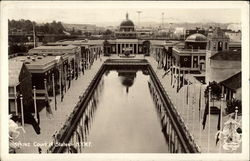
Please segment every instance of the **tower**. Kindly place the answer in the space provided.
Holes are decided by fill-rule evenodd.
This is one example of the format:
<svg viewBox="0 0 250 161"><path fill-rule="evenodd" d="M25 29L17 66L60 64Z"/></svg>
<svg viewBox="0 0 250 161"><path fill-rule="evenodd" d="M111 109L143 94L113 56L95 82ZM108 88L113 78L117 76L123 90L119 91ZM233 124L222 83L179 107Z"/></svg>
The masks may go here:
<svg viewBox="0 0 250 161"><path fill-rule="evenodd" d="M210 81L214 81L212 80L211 79L211 74L214 74L211 71L211 62L210 57L211 57L216 54L222 51L229 50L229 37L225 35L225 33L218 27L217 27L212 31L214 32L209 33L207 37L208 43L207 41L206 56L206 81L207 85Z"/></svg>

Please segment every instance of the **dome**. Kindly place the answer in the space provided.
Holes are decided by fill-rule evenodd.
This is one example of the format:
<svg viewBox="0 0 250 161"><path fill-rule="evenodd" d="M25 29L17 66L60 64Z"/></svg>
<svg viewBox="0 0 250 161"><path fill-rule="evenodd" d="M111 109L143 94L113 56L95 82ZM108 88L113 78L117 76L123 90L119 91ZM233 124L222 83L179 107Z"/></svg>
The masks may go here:
<svg viewBox="0 0 250 161"><path fill-rule="evenodd" d="M120 27L129 27L134 26L134 23L130 20L125 20L121 22Z"/></svg>
<svg viewBox="0 0 250 161"><path fill-rule="evenodd" d="M128 12L126 15L126 20L122 21L120 25L120 31L127 32L135 31L134 30L134 23L130 20L128 18Z"/></svg>
<svg viewBox="0 0 250 161"><path fill-rule="evenodd" d="M129 21L128 14L127 12L126 16L126 20L122 21L120 25L120 27L134 27L134 23L130 20Z"/></svg>
<svg viewBox="0 0 250 161"><path fill-rule="evenodd" d="M189 42L206 42L207 40L206 36L202 35L204 34L194 33L196 34L193 34L187 37L188 38L184 41Z"/></svg>

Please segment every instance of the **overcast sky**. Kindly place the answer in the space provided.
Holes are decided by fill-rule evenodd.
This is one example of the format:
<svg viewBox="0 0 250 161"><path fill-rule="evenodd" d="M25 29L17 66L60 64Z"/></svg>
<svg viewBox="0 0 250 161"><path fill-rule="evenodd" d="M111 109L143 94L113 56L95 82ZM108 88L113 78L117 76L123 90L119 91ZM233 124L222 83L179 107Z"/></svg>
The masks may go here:
<svg viewBox="0 0 250 161"><path fill-rule="evenodd" d="M14 3L10 2L6 4L5 11L9 19L28 19L39 23L50 22L54 20L66 23L83 24L112 25L119 25L120 22L125 19L126 12L129 12L129 17L136 25L138 22L138 15L137 11L143 11L140 15L140 22L162 22L162 13L164 13L164 23L173 22L206 22L237 23L241 22L241 14L239 6L226 2L191 2L161 2L156 1L152 2L139 2L135 1L129 2L128 1L124 2L89 2L91 1L83 2L50 2L16 2Z"/></svg>

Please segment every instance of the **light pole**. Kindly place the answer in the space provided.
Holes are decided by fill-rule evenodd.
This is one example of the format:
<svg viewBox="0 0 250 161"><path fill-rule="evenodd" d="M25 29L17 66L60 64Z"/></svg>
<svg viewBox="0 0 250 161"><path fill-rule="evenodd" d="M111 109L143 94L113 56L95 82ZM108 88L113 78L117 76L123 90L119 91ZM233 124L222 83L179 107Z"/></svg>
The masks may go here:
<svg viewBox="0 0 250 161"><path fill-rule="evenodd" d="M141 15L142 11L137 11L138 15L138 29L140 25L140 13Z"/></svg>
<svg viewBox="0 0 250 161"><path fill-rule="evenodd" d="M53 72L52 76L53 90L53 94L55 101L55 110L57 110L57 106L56 97L55 84L55 79L54 74Z"/></svg>
<svg viewBox="0 0 250 161"><path fill-rule="evenodd" d="M35 120L38 121L37 112L36 99L36 88L37 87L33 86L34 100L34 104L35 116Z"/></svg>
<svg viewBox="0 0 250 161"><path fill-rule="evenodd" d="M22 121L22 125L24 129L24 116L23 103L23 98L22 94L20 94L21 108Z"/></svg>
<svg viewBox="0 0 250 161"><path fill-rule="evenodd" d="M35 25L36 24L32 23L33 27L33 37L34 49L36 46L36 41L35 38L36 40L35 33Z"/></svg>
<svg viewBox="0 0 250 161"><path fill-rule="evenodd" d="M162 30L164 27L164 12L162 12Z"/></svg>
<svg viewBox="0 0 250 161"><path fill-rule="evenodd" d="M208 109L208 153L210 150L210 117L211 119L210 114L210 106L211 92L211 87L209 87L209 95L208 100L209 104Z"/></svg>

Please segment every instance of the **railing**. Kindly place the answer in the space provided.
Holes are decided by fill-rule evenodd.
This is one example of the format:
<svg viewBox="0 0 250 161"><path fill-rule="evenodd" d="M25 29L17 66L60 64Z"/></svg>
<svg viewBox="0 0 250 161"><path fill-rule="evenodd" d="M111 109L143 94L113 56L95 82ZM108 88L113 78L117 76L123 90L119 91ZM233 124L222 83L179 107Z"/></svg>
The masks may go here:
<svg viewBox="0 0 250 161"><path fill-rule="evenodd" d="M172 49L178 52L185 53L195 52L198 53L206 53L206 50L204 49L190 49L178 48L174 48Z"/></svg>
<svg viewBox="0 0 250 161"><path fill-rule="evenodd" d="M95 89L95 88L98 84L105 70L105 68L103 64L101 67L82 96L79 96L80 100L79 101L76 105L74 109L67 120L66 121L63 127L61 128L56 137L57 139L53 145L48 149L48 152L53 153L63 153L65 150L66 146L57 146L56 143L68 143L74 131L77 126L77 124L80 119L82 115L81 114L85 112L87 105Z"/></svg>
<svg viewBox="0 0 250 161"><path fill-rule="evenodd" d="M148 67L152 80L154 83L157 91L163 101L164 106L169 118L176 133L180 143L181 143L183 150L186 153L199 153L200 151L198 146L194 141L194 140L191 136L184 122L180 116L171 100L168 96L162 85L159 80L151 65L148 65Z"/></svg>

